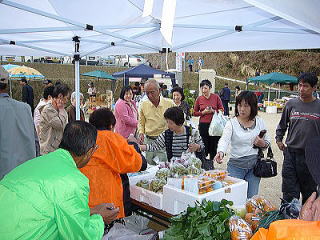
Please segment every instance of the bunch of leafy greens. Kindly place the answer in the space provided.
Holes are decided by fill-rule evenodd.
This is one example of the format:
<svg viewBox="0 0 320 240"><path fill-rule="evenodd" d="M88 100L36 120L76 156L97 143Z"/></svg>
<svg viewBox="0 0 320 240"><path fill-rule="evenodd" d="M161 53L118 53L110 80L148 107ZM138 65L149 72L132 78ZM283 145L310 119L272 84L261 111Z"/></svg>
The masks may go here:
<svg viewBox="0 0 320 240"><path fill-rule="evenodd" d="M188 207L186 211L177 216L171 218L171 224L169 229L165 233L164 240L223 240L230 239L229 218L234 214L234 210L233 210L227 206L233 206L233 202L228 201L224 199L219 202L213 201L208 201L204 200L201 204L197 201L195 207Z"/></svg>

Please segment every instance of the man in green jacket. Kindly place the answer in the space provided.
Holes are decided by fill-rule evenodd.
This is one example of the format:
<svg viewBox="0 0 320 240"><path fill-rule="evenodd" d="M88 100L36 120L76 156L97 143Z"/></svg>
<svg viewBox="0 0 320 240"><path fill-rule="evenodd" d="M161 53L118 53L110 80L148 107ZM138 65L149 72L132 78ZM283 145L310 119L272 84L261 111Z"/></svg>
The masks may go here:
<svg viewBox="0 0 320 240"><path fill-rule="evenodd" d="M13 170L0 181L0 239L4 239L8 240L15 239L76 239L101 239L104 231L104 222L108 224L115 219L119 211L118 207L115 210L113 204L101 204L91 209L88 207L89 181L78 169L85 166L93 153L97 148L96 141L97 132L94 126L88 123L81 121L75 121L67 125L64 131L62 140L58 150L43 156L28 161L22 164Z"/></svg>

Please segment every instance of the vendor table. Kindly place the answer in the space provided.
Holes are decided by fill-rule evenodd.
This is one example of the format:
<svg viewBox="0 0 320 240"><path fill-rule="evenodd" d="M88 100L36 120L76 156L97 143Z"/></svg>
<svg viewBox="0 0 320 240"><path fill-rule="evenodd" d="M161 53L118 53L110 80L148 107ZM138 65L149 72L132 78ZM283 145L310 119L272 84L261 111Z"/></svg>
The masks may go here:
<svg viewBox="0 0 320 240"><path fill-rule="evenodd" d="M167 228L169 227L170 222L170 218L174 216L174 215L168 213L162 210L160 210L149 205L131 198L131 202L133 206L134 210L137 214L141 215ZM158 221L157 218L161 220L162 221Z"/></svg>

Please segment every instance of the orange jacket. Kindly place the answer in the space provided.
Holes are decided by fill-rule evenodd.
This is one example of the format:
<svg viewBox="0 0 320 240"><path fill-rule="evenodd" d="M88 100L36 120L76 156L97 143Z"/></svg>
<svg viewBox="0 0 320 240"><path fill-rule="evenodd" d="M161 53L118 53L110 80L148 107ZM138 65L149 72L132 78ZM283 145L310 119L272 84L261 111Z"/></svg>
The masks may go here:
<svg viewBox="0 0 320 240"><path fill-rule="evenodd" d="M320 239L320 221L306 221L294 219L290 219L286 220L281 220L273 222L270 226L268 230L261 227L258 232L255 233L251 240L316 240Z"/></svg>
<svg viewBox="0 0 320 240"><path fill-rule="evenodd" d="M92 207L102 203L113 203L115 206L120 208L120 212L117 218L121 218L125 216L123 202L123 189L120 174L140 171L142 164L142 159L140 154L136 152L133 146L130 146L127 142L125 138L118 134L108 130L98 130L97 142L98 148L86 166L79 170L89 179L90 190L89 199L89 206Z"/></svg>

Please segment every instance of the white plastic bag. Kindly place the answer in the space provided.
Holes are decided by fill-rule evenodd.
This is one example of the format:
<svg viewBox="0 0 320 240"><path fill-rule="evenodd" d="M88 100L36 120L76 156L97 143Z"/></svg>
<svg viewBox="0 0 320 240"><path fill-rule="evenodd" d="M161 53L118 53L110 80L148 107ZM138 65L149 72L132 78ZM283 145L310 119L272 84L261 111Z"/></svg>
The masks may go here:
<svg viewBox="0 0 320 240"><path fill-rule="evenodd" d="M208 132L210 136L222 136L223 130L228 119L227 117L222 115L222 112L219 111L219 113L215 112L213 116L212 120L210 124Z"/></svg>

